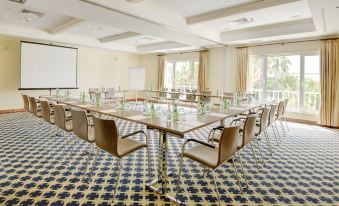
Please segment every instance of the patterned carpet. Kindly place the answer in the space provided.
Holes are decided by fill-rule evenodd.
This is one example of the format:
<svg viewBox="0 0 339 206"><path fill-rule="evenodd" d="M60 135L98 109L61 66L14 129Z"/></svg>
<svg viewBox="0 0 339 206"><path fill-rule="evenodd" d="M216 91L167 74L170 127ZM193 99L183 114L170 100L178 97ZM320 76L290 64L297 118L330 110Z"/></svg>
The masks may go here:
<svg viewBox="0 0 339 206"><path fill-rule="evenodd" d="M93 173L92 181L88 183L82 181L86 160L85 150L89 150L89 144L77 140L72 154L69 145L62 156L66 140L75 138L68 134L68 138L59 136L51 138L50 133L51 126L44 124L38 119L27 113L10 114L0 115L0 205L111 205L115 181L118 170L115 159L105 152L101 152ZM217 179L219 191L221 195L222 205L339 205L339 131L320 127L289 123L290 129L278 147L270 130L269 134L273 147L274 156L270 156L263 138L260 142L263 149L266 163L258 173L250 148L245 148L242 153L246 172L249 180L249 188L243 190L242 195L236 183L236 177L230 164L223 165L217 172ZM144 149L126 157L115 203L117 205L172 205L156 194L145 189L147 179L147 163ZM217 205L217 198L211 176L203 177L202 166L187 160L184 165L183 175L179 199L187 205ZM157 134L153 131L147 131L144 126L124 121L117 121L122 134L139 129L144 129L150 137L153 174L155 173L158 141ZM179 160L178 156L183 140L175 137L169 137L169 155L168 160L169 170L177 174ZM188 135L206 141L206 136L211 127L201 129ZM176 180L176 176L170 178L169 186L172 194ZM145 141L141 135L132 138ZM240 166L237 160L236 164L240 172ZM88 180L89 171L86 176Z"/></svg>

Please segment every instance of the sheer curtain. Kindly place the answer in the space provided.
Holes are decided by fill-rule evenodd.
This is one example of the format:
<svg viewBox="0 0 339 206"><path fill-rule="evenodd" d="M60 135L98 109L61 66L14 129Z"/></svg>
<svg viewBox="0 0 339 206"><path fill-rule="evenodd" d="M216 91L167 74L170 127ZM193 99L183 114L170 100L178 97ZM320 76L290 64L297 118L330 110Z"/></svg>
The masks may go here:
<svg viewBox="0 0 339 206"><path fill-rule="evenodd" d="M202 91L206 90L207 84L207 77L206 72L207 74L208 60L208 51L200 51L199 54L199 64L198 81L198 90Z"/></svg>
<svg viewBox="0 0 339 206"><path fill-rule="evenodd" d="M158 56L158 88L159 90L163 88L164 86L165 64L165 58L162 54L161 56Z"/></svg>
<svg viewBox="0 0 339 206"><path fill-rule="evenodd" d="M319 124L334 127L339 127L339 90L338 92L339 86L339 39L335 40L325 40L321 41L321 50L320 57L321 61L320 70L321 97L320 118Z"/></svg>
<svg viewBox="0 0 339 206"><path fill-rule="evenodd" d="M237 92L244 93L247 91L248 83L248 71L249 73L248 67L249 61L248 52L248 48L237 48L237 81L236 88Z"/></svg>

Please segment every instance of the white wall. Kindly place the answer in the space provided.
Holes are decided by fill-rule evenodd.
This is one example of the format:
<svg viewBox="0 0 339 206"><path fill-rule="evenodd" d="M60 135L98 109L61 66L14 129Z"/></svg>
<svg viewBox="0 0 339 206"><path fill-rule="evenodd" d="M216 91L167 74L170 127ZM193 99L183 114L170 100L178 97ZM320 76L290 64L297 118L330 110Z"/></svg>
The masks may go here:
<svg viewBox="0 0 339 206"><path fill-rule="evenodd" d="M129 73L129 67L141 67L140 56L133 54L108 50L83 47L78 47L78 66L77 70L78 86L81 91L88 91L88 88L95 87L93 88L103 87L116 87L121 86L121 89L128 89ZM49 94L49 92L44 90L28 91L18 91L20 84L20 39L4 38L0 38L0 110L23 108L21 93L25 93L31 96L37 97L40 95ZM71 93L75 93L75 91L71 91Z"/></svg>

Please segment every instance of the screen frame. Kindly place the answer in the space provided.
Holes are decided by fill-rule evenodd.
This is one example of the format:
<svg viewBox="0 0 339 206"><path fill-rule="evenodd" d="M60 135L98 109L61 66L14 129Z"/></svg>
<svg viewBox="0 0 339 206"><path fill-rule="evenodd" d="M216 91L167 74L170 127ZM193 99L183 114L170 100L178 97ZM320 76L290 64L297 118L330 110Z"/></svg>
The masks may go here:
<svg viewBox="0 0 339 206"><path fill-rule="evenodd" d="M18 90L44 90L61 89L79 89L78 86L78 48L74 47L65 46L59 45L55 45L52 43L49 44L45 43L38 42L24 41L20 41L20 88L19 86ZM72 49L76 50L76 86L74 87L61 87L55 88L57 87L38 88L22 88L21 85L21 68L22 52L21 54L22 43L34 44L47 46L54 47L58 47Z"/></svg>

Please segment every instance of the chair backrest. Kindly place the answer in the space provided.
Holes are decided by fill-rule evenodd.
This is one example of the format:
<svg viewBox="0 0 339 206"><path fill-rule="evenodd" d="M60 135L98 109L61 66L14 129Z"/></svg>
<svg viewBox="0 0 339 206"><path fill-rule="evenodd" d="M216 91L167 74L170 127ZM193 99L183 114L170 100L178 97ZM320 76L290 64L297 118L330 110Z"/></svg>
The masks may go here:
<svg viewBox="0 0 339 206"><path fill-rule="evenodd" d="M44 120L49 123L51 123L50 114L50 110L49 103L46 101L40 101L41 111L41 115Z"/></svg>
<svg viewBox="0 0 339 206"><path fill-rule="evenodd" d="M277 119L278 119L283 115L284 109L284 100L283 100L279 102L278 106Z"/></svg>
<svg viewBox="0 0 339 206"><path fill-rule="evenodd" d="M196 98L196 96L191 93L187 93L186 95L185 93L186 100L189 101L194 102Z"/></svg>
<svg viewBox="0 0 339 206"><path fill-rule="evenodd" d="M260 119L260 123L259 134L260 134L264 131L265 131L268 125L269 119L270 108L268 107L266 107L262 109L262 111Z"/></svg>
<svg viewBox="0 0 339 206"><path fill-rule="evenodd" d="M37 103L35 97L29 97L30 111L31 113L37 116L37 112L38 108Z"/></svg>
<svg viewBox="0 0 339 206"><path fill-rule="evenodd" d="M86 111L80 110L76 110L72 108L71 107L72 123L72 128L74 133L79 137L87 141L88 141L88 121Z"/></svg>
<svg viewBox="0 0 339 206"><path fill-rule="evenodd" d="M212 94L212 91L201 91L198 93L208 95L206 96L201 96L199 97L200 101L203 101L210 102L211 98L212 97L208 96Z"/></svg>
<svg viewBox="0 0 339 206"><path fill-rule="evenodd" d="M23 102L24 104L24 108L26 111L30 111L29 106L29 97L27 95L23 94L22 95Z"/></svg>
<svg viewBox="0 0 339 206"><path fill-rule="evenodd" d="M106 96L106 98L111 99L115 97L115 89L113 88L107 88L106 91L107 91Z"/></svg>
<svg viewBox="0 0 339 206"><path fill-rule="evenodd" d="M282 115L284 115L286 111L287 106L289 101L289 99L285 99L284 102L284 107Z"/></svg>
<svg viewBox="0 0 339 206"><path fill-rule="evenodd" d="M171 92L175 92L176 93L171 93L171 95L170 95L172 99L179 99L179 95L180 95L178 91L179 90L173 89L171 89Z"/></svg>
<svg viewBox="0 0 339 206"><path fill-rule="evenodd" d="M54 117L55 125L60 128L64 130L68 130L66 128L66 116L64 108L64 105L60 104L53 104L54 113Z"/></svg>
<svg viewBox="0 0 339 206"><path fill-rule="evenodd" d="M218 164L219 165L221 164L232 156L237 150L237 144L238 142L240 125L236 125L236 126L225 127L222 132L221 135L219 143L219 147Z"/></svg>
<svg viewBox="0 0 339 206"><path fill-rule="evenodd" d="M242 143L241 147L243 147L251 141L251 140L255 135L256 123L257 115L248 115L246 119L244 124L243 131Z"/></svg>
<svg viewBox="0 0 339 206"><path fill-rule="evenodd" d="M94 128L95 134L95 140L96 146L116 156L118 156L118 149L117 151L118 145L118 129L114 120L100 119L96 117L93 115Z"/></svg>
<svg viewBox="0 0 339 206"><path fill-rule="evenodd" d="M269 124L267 125L271 125L274 121L275 119L275 115L277 111L278 105L272 105L270 110L269 119Z"/></svg>

